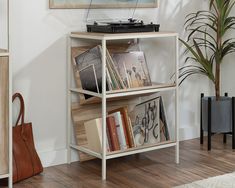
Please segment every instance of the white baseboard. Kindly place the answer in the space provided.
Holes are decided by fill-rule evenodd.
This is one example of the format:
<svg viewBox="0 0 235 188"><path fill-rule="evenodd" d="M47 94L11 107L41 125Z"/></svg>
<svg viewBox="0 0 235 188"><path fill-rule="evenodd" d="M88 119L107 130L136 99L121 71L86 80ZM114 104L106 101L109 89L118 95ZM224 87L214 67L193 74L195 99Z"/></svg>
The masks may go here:
<svg viewBox="0 0 235 188"><path fill-rule="evenodd" d="M43 167L46 167L58 165L66 163L67 159L67 149L60 149L62 150L57 150L45 152L38 152L40 158L42 163Z"/></svg>
<svg viewBox="0 0 235 188"><path fill-rule="evenodd" d="M40 158L42 163L43 167L47 167L54 166L67 163L67 150L66 148L64 149L57 150L45 152L38 152ZM79 160L78 157L78 155L76 151L75 151L73 152L72 153L72 157L71 155L72 160L70 161L74 162Z"/></svg>
<svg viewBox="0 0 235 188"><path fill-rule="evenodd" d="M200 126L198 125L196 126L184 127L179 129L179 137L180 141L192 139L200 137Z"/></svg>

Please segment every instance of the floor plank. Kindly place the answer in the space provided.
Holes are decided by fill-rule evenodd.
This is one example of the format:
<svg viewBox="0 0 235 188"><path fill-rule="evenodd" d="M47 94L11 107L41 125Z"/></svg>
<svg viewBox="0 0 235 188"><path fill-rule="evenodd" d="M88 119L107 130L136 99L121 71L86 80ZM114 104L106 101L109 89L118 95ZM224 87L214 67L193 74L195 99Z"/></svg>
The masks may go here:
<svg viewBox="0 0 235 188"><path fill-rule="evenodd" d="M212 139L212 150L208 152L206 143L202 147L197 139L186 141L180 143L180 164L176 165L174 162L174 148L162 149L162 150L110 160L107 163L107 181L101 181L101 161L97 159L92 161L80 163L78 162L67 165L68 164L45 168L44 173L14 185L14 188L97 188L166 188L193 182L194 181L235 171L235 152L231 148L231 137L228 137L228 143L223 145L223 139L221 135L215 135Z"/></svg>

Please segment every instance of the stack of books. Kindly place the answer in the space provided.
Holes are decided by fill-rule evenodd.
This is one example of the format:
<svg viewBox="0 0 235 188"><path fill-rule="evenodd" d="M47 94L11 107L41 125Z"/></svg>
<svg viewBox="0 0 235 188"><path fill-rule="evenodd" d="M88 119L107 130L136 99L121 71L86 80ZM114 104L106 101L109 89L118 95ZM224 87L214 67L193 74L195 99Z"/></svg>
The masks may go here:
<svg viewBox="0 0 235 188"><path fill-rule="evenodd" d="M136 147L131 121L128 115L127 107L122 107L108 112L108 115L106 119L107 128L106 143L107 152L109 152L128 149L129 148ZM86 122L84 124L87 138L88 142L88 147L92 150L101 153L102 149L102 120L103 119L99 118L98 119L94 119Z"/></svg>

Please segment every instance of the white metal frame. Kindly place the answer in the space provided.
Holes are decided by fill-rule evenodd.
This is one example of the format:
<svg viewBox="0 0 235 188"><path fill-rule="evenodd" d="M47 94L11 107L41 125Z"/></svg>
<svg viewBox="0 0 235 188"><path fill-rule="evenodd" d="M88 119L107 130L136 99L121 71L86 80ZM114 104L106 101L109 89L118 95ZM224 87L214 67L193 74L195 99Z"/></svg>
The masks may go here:
<svg viewBox="0 0 235 188"><path fill-rule="evenodd" d="M13 152L13 146L12 129L12 99L11 101L12 97L12 67L10 59L10 56L9 59L9 172L8 183L8 187L11 188L13 187L13 158L12 160L13 155L12 150Z"/></svg>
<svg viewBox="0 0 235 188"><path fill-rule="evenodd" d="M178 50L178 34L171 32L164 32L142 33L120 34L112 34L90 33L84 33L73 33L69 36L68 43L68 54L67 71L68 83L67 87L68 95L68 101L67 99L68 107L67 120L68 126L67 130L68 136L67 135L68 147L68 163L72 162L71 161L71 148L85 153L101 159L102 161L102 180L106 180L106 161L109 159L150 151L158 149L166 148L175 146L175 161L178 165L179 161L179 136L178 125L179 121L178 110L178 65L179 61ZM128 96L159 92L160 91L168 91L170 90L175 91L175 142L167 141L156 145L139 147L135 148L131 148L124 151L118 152L106 153L106 136L102 136L102 152L101 154L84 147L71 144L71 94L75 93L87 94L98 97L102 99L102 135L106 135L106 103L107 99L111 98ZM165 87L158 86L151 88L132 91L121 92L113 93L106 92L106 42L110 40L134 39L155 38L167 38L172 36L175 40L175 74L176 72L175 84L165 86ZM81 39L94 40L101 41L102 45L102 94L100 94L85 90L76 88L71 88L71 39Z"/></svg>
<svg viewBox="0 0 235 188"><path fill-rule="evenodd" d="M10 57L10 40L10 31L10 13L9 9L10 5L10 0L7 0L7 32L8 30L7 39L7 49L0 52L0 56L3 57L8 57L9 65L8 63L9 69L9 79L8 77L9 85L9 113L8 111L9 119L9 140L9 150L8 157L9 155L8 163L9 161L8 168L8 173L6 174L2 174L0 175L0 179L7 178L8 178L8 187L11 188L13 187L13 179L12 160L12 99L12 67Z"/></svg>

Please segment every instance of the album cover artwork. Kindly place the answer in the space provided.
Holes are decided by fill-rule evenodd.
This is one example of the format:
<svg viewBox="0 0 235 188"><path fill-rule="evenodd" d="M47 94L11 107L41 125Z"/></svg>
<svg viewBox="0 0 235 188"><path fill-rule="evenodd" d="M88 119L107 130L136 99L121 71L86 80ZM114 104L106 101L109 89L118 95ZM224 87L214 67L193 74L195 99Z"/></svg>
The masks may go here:
<svg viewBox="0 0 235 188"><path fill-rule="evenodd" d="M97 81L96 73L95 71L94 64L91 64L84 68L79 71L80 78L82 86L83 89L86 90L92 91L98 93L99 93L99 89ZM85 94L85 99L91 98L90 97L90 96Z"/></svg>
<svg viewBox="0 0 235 188"><path fill-rule="evenodd" d="M135 117L133 126L133 130L135 142L137 146L142 146L142 145L159 143L160 141L160 122L159 117L160 119L159 112L159 97L155 98L139 104L135 106L134 113L134 117Z"/></svg>
<svg viewBox="0 0 235 188"><path fill-rule="evenodd" d="M90 49L76 57L75 56L76 68L78 72L79 70L81 82L83 89L85 89L96 92L101 93L102 91L102 57L99 46L97 46L95 47ZM106 82L106 85L107 91L109 87L108 86ZM97 86L99 88L96 88L96 84ZM81 75L82 73L82 77Z"/></svg>
<svg viewBox="0 0 235 188"><path fill-rule="evenodd" d="M150 86L151 82L149 73L147 65L145 59L144 52L140 51L131 51L133 52L128 52L116 53L112 54L112 57L114 61L116 67L124 83L127 88L133 88L146 86Z"/></svg>

